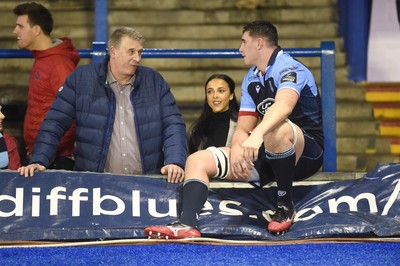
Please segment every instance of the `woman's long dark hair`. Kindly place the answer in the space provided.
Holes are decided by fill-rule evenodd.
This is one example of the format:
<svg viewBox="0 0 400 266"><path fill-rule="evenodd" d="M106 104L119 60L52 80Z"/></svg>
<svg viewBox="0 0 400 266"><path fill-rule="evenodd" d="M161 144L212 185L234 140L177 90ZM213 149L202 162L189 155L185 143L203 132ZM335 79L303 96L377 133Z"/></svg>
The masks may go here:
<svg viewBox="0 0 400 266"><path fill-rule="evenodd" d="M189 137L188 148L189 154L196 152L200 144L205 137L205 132L208 118L212 112L212 108L208 105L206 93L205 94L205 100L202 112L199 118L190 126L189 131ZM215 74L210 76L205 83L205 92L207 88L207 85L211 80L216 79L220 79L224 80L228 84L231 94L233 94L233 99L229 101L230 119L236 122L238 118L239 106L238 102L236 98L234 90L235 90L235 82L228 75L224 74Z"/></svg>

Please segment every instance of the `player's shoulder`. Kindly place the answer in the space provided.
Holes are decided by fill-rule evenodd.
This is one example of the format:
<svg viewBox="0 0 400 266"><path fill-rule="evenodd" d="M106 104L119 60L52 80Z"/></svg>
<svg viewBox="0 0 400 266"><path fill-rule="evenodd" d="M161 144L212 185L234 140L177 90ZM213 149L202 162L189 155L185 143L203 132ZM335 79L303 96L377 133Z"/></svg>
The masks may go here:
<svg viewBox="0 0 400 266"><path fill-rule="evenodd" d="M303 64L294 58L287 54L282 54L284 55L279 56L275 62L274 65L274 72L279 75L284 75L291 72L296 72L304 69L305 67Z"/></svg>
<svg viewBox="0 0 400 266"><path fill-rule="evenodd" d="M252 68L251 66L245 75L243 81L243 83L249 83L253 81L257 81L258 80L258 76L257 75L258 71L256 67L254 66L252 66Z"/></svg>

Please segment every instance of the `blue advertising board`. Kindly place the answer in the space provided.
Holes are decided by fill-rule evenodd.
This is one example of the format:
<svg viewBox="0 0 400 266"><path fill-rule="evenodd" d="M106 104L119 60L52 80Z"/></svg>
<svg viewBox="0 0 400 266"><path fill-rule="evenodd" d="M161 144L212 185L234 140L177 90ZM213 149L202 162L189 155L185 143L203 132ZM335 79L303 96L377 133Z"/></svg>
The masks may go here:
<svg viewBox="0 0 400 266"><path fill-rule="evenodd" d="M163 225L177 220L180 210L182 184L170 184L163 178L63 171L48 171L36 173L32 178L21 177L16 171L0 171L0 241L37 240L77 240L146 238L143 231L145 227L152 225ZM273 184L262 188L257 188L245 183L212 183L208 199L199 218L199 226L202 236L227 239L258 240L287 240L311 238L376 236L383 237L400 235L400 164L381 164L374 170L357 179L331 182L313 185L303 181L295 184L293 193L297 215L291 230L284 235L276 236L269 233L267 227L269 214L274 210L276 188Z"/></svg>

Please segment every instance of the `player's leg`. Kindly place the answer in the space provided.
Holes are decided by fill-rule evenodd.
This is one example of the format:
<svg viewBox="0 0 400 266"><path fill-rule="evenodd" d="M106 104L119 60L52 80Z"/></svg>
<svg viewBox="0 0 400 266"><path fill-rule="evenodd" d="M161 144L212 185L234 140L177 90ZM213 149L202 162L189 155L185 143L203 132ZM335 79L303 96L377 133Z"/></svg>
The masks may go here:
<svg viewBox="0 0 400 266"><path fill-rule="evenodd" d="M322 145L318 143L318 142L314 136L306 132L303 132L304 140L304 147L301 156L297 162L294 175L294 180L297 181L303 180L313 175L321 168L323 161L323 155L324 151Z"/></svg>
<svg viewBox="0 0 400 266"><path fill-rule="evenodd" d="M315 137L310 134L306 132L302 131L303 141L304 142L301 155L296 164L293 175L295 180L297 181L305 179L311 176L317 172L321 168L323 161L323 148L318 142ZM295 217L296 212L294 206L291 210L290 205L286 205L282 204L283 200L279 200L279 195L278 197L278 208L272 220L268 225L268 229L270 232L278 234L286 232L292 224ZM290 181L282 179L279 183L281 187L278 191L283 189L286 186L281 184ZM292 191L291 186L293 180L291 180L289 184L286 185L287 190L290 186L290 191ZM300 151L296 149L296 154L300 154ZM291 200L291 192L288 200Z"/></svg>
<svg viewBox="0 0 400 266"><path fill-rule="evenodd" d="M181 238L200 237L201 235L197 228L197 223L198 217L208 197L209 177L224 178L229 174L229 148L220 148L210 147L208 149L196 152L188 157L185 167L185 180L183 185L182 200L182 211L178 221L166 226L152 226L145 229L145 233L152 238Z"/></svg>
<svg viewBox="0 0 400 266"><path fill-rule="evenodd" d="M270 232L278 234L286 232L290 227L295 216L295 210L292 198L292 187L294 174L296 163L303 151L304 145L304 137L302 131L298 126L288 120L277 129L266 137L265 150L266 159L272 169L277 185L277 209L272 221L268 224L268 229Z"/></svg>
<svg viewBox="0 0 400 266"><path fill-rule="evenodd" d="M224 149L222 148L211 147L209 148L190 155L185 166L185 179L183 187L182 204L182 212L179 221L184 224L194 227L196 228L198 217L208 197L209 181L209 177L220 178L225 178L229 171L229 148Z"/></svg>

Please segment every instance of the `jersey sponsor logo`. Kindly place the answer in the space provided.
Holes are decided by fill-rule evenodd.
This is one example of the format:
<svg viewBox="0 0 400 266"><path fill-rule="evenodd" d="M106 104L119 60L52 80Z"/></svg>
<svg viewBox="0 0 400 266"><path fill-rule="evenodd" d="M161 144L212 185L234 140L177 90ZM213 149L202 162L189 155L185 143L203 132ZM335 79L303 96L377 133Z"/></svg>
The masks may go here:
<svg viewBox="0 0 400 266"><path fill-rule="evenodd" d="M290 65L292 66L289 66L283 69L279 72L279 76L280 75L288 71L291 71L292 72L297 70L298 68L298 66Z"/></svg>
<svg viewBox="0 0 400 266"><path fill-rule="evenodd" d="M265 115L265 114L267 110L275 101L276 100L272 98L268 98L264 100L259 104L257 106L257 110L261 115Z"/></svg>
<svg viewBox="0 0 400 266"><path fill-rule="evenodd" d="M291 72L286 74L282 77L280 82L282 83L286 82L297 83L297 73L293 72Z"/></svg>
<svg viewBox="0 0 400 266"><path fill-rule="evenodd" d="M254 76L250 76L247 78L248 82L257 81L258 81L258 76L256 75Z"/></svg>

